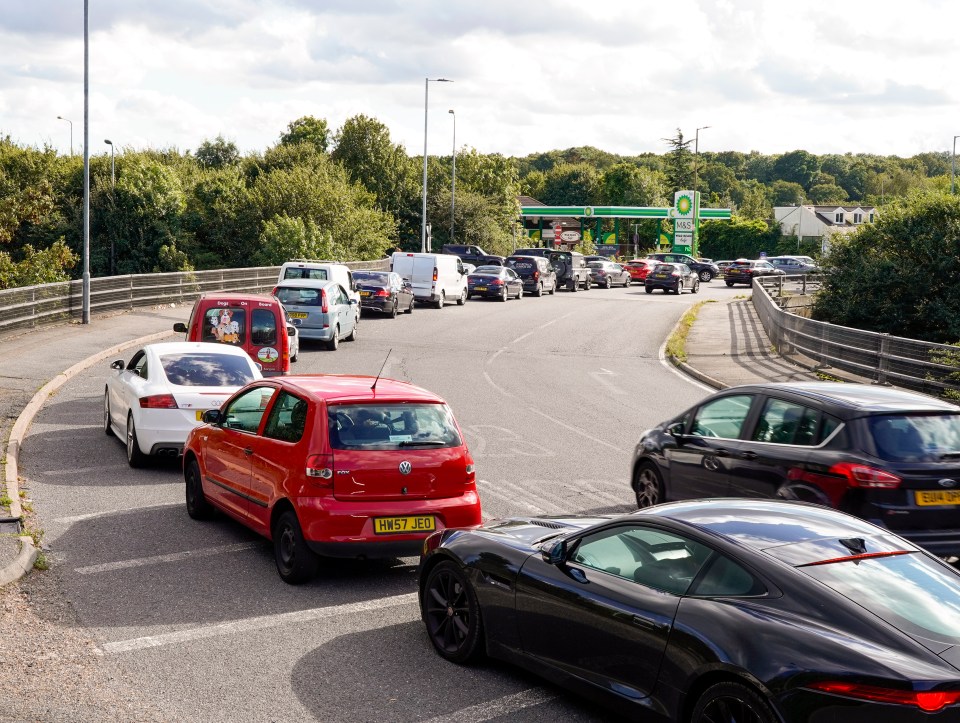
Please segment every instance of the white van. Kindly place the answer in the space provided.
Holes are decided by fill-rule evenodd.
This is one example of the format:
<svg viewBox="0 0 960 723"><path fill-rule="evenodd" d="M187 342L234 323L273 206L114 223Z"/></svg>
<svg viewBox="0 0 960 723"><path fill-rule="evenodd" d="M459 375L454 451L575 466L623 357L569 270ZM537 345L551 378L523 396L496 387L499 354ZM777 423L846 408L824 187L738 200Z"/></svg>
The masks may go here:
<svg viewBox="0 0 960 723"><path fill-rule="evenodd" d="M356 316L358 321L360 314L360 294L356 289L351 270L346 265L334 262L295 259L284 263L281 267L278 278L278 285L285 281L306 279L326 282L334 281L340 284L347 292L349 298L355 301Z"/></svg>
<svg viewBox="0 0 960 723"><path fill-rule="evenodd" d="M395 252L391 260L391 270L411 283L416 301L435 304L438 308L442 308L446 302L455 300L460 305L465 304L467 296L467 275L460 257L445 254Z"/></svg>

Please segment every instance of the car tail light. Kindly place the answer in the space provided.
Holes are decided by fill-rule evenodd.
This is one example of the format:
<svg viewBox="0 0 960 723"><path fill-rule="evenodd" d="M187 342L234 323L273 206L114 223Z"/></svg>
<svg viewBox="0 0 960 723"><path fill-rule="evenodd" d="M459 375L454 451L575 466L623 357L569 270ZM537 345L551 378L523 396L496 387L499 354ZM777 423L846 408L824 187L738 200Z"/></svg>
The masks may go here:
<svg viewBox="0 0 960 723"><path fill-rule="evenodd" d="M271 293L271 295L276 296L279 288L275 286L272 290Z"/></svg>
<svg viewBox="0 0 960 723"><path fill-rule="evenodd" d="M902 482L901 478L889 472L858 463L842 462L833 465L828 472L847 478L848 486L869 489L897 489Z"/></svg>
<svg viewBox="0 0 960 723"><path fill-rule="evenodd" d="M325 290L321 290L321 309L322 313L328 313L329 309L328 300L327 294Z"/></svg>
<svg viewBox="0 0 960 723"><path fill-rule="evenodd" d="M390 296L390 292L384 289L379 289L374 295L374 296L383 298L384 297L388 297Z"/></svg>
<svg viewBox="0 0 960 723"><path fill-rule="evenodd" d="M438 271L437 267L433 267L433 281L437 281L438 279Z"/></svg>
<svg viewBox="0 0 960 723"><path fill-rule="evenodd" d="M307 457L305 471L306 476L319 486L328 487L332 486L333 482L334 468L334 460L332 454L315 454Z"/></svg>
<svg viewBox="0 0 960 723"><path fill-rule="evenodd" d="M534 272L532 277L534 281L538 281L540 277L540 273L538 270Z"/></svg>
<svg viewBox="0 0 960 723"><path fill-rule="evenodd" d="M495 279L491 281L489 285L492 286L498 286L503 285L503 281L499 279Z"/></svg>
<svg viewBox="0 0 960 723"><path fill-rule="evenodd" d="M141 408L148 409L177 409L178 405L173 395L166 394L155 395L139 398L139 404Z"/></svg>
<svg viewBox="0 0 960 723"><path fill-rule="evenodd" d="M913 691L894 689L843 682L826 681L807 685L808 688L851 698L904 705L913 705L926 712L935 712L960 701L960 691Z"/></svg>
<svg viewBox="0 0 960 723"><path fill-rule="evenodd" d="M468 461L465 468L466 474L466 478L465 480L466 484L475 484L476 479L475 470L475 465L471 457L468 456Z"/></svg>

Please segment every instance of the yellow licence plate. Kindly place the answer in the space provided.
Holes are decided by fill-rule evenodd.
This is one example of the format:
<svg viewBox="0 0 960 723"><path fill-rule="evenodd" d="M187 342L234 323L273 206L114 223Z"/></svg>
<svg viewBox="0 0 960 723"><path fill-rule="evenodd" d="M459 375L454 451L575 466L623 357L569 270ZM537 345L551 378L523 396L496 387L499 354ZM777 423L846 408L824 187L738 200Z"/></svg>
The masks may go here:
<svg viewBox="0 0 960 723"><path fill-rule="evenodd" d="M922 491L915 491L915 498L917 505L924 506L948 506L960 504L960 490Z"/></svg>
<svg viewBox="0 0 960 723"><path fill-rule="evenodd" d="M370 291L363 290L361 291L360 292L360 296L363 297L368 297L372 294L371 293Z"/></svg>
<svg viewBox="0 0 960 723"><path fill-rule="evenodd" d="M476 291L486 291L488 287L484 286L477 286L473 288Z"/></svg>
<svg viewBox="0 0 960 723"><path fill-rule="evenodd" d="M435 518L431 515L423 516L393 517L373 518L374 534L392 534L433 531L435 528Z"/></svg>
<svg viewBox="0 0 960 723"><path fill-rule="evenodd" d="M287 315L291 318L302 319L308 318L308 313L304 312L292 312Z"/></svg>

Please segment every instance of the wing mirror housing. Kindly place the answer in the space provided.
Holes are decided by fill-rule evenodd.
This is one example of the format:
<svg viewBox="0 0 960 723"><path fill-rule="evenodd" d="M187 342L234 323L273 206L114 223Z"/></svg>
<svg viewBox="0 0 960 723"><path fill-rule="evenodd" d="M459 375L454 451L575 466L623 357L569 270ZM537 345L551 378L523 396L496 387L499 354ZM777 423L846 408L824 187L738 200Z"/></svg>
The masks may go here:
<svg viewBox="0 0 960 723"><path fill-rule="evenodd" d="M111 368L116 370L121 371L125 368L125 364L122 359L118 359L111 363Z"/></svg>
<svg viewBox="0 0 960 723"><path fill-rule="evenodd" d="M291 326L287 326L287 335L291 337L296 335L297 331L295 327Z"/></svg>
<svg viewBox="0 0 960 723"><path fill-rule="evenodd" d="M201 419L204 423L211 424L218 424L221 419L221 411L218 409L211 409L204 412Z"/></svg>
<svg viewBox="0 0 960 723"><path fill-rule="evenodd" d="M680 421L681 422L675 422L669 425L666 430L668 434L674 437L683 437L684 435L683 430L684 426L684 422Z"/></svg>
<svg viewBox="0 0 960 723"><path fill-rule="evenodd" d="M542 559L548 564L555 565L560 565L564 563L567 557L567 542L564 538L560 540L553 541L541 548Z"/></svg>
<svg viewBox="0 0 960 723"><path fill-rule="evenodd" d="M187 329L186 325L182 322L178 322L173 325L173 331L181 333L187 333Z"/></svg>

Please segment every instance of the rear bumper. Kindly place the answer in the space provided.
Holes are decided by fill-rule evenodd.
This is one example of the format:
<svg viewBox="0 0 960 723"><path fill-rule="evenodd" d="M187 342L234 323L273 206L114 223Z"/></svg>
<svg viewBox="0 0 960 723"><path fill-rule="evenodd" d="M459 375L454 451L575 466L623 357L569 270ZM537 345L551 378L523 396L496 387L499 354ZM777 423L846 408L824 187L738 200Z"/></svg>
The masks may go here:
<svg viewBox="0 0 960 723"><path fill-rule="evenodd" d="M363 298L360 305L362 310L368 310L389 313L393 308L395 303L394 299L388 297L382 298Z"/></svg>
<svg viewBox="0 0 960 723"><path fill-rule="evenodd" d="M499 298L503 292L503 286L499 287L489 287L484 291L478 291L468 288L468 294L472 297Z"/></svg>

